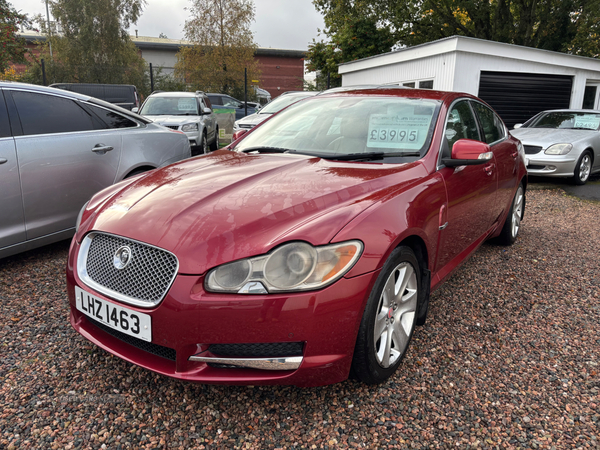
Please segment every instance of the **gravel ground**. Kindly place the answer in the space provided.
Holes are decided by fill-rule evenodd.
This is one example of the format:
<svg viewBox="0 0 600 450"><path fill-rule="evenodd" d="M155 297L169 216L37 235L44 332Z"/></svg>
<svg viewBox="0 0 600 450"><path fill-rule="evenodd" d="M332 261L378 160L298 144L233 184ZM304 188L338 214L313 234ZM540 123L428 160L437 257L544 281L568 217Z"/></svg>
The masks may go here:
<svg viewBox="0 0 600 450"><path fill-rule="evenodd" d="M63 272L68 249L66 242L0 261L1 338L0 449L35 448L184 448L212 449L255 448L535 448L600 448L600 359L597 354L600 343L600 235L598 228L600 205L567 197L562 190L536 190L528 192L528 206L519 241L509 249L486 244L434 295L428 323L416 331L413 344L395 378L382 386L370 387L351 381L320 388L203 386L167 379L124 362L88 343L70 328Z"/></svg>

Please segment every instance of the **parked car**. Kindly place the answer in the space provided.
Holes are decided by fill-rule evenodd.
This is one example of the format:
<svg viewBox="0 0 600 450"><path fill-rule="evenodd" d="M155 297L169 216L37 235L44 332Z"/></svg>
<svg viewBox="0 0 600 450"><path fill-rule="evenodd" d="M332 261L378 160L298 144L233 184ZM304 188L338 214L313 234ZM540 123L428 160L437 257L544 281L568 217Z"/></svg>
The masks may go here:
<svg viewBox="0 0 600 450"><path fill-rule="evenodd" d="M246 116L246 108L244 103L228 95L224 94L212 93L208 93L207 95L211 102L214 107L221 109L230 109L235 111L235 120L238 120ZM256 109L249 106L247 108L247 113L248 115L252 114L256 112Z"/></svg>
<svg viewBox="0 0 600 450"><path fill-rule="evenodd" d="M107 84L75 83L56 83L49 86L56 88L78 93L103 100L129 110L140 106L139 96L136 87L133 85Z"/></svg>
<svg viewBox="0 0 600 450"><path fill-rule="evenodd" d="M316 95L319 92L313 91L300 91L296 92L290 92L283 94L253 114L247 116L235 122L233 132L235 133L243 129L248 130L252 128L286 107L302 99Z"/></svg>
<svg viewBox="0 0 600 450"><path fill-rule="evenodd" d="M162 92L152 93L145 101L139 111L141 115L160 125L183 132L187 135L194 154L204 154L219 148L219 127L209 99L203 92L198 91L194 93L188 92Z"/></svg>
<svg viewBox="0 0 600 450"><path fill-rule="evenodd" d="M517 124L511 133L523 143L528 160L527 169L530 175L557 177L571 177L575 185L582 185L586 183L590 175L600 171L600 111L586 110L551 110L541 112L523 124Z"/></svg>
<svg viewBox="0 0 600 450"><path fill-rule="evenodd" d="M494 238L507 245L516 241L523 216L527 181L522 147L487 104L468 94L384 87L320 95L298 102L247 133L232 148L174 165L100 192L82 210L68 260L67 278L71 325L88 340L123 359L168 376L202 383L323 385L344 380L352 369L364 383L382 383L394 374L406 352L415 326L425 322L430 294L487 239Z"/></svg>
<svg viewBox="0 0 600 450"><path fill-rule="evenodd" d="M20 83L0 82L0 227L0 258L71 237L74 232L77 215L84 203L95 193L106 187L133 175L170 164L190 156L190 148L186 136L153 124L142 117L100 100L67 91Z"/></svg>

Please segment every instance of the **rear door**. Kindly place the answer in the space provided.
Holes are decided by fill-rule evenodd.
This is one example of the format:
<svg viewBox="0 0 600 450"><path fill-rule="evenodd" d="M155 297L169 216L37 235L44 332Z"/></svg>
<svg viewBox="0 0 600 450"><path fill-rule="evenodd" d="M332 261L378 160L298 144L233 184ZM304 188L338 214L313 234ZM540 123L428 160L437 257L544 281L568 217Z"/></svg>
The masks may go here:
<svg viewBox="0 0 600 450"><path fill-rule="evenodd" d="M25 226L18 163L14 139L11 134L7 109L5 104L3 91L0 89L0 212L0 248L7 247L22 242L26 240Z"/></svg>
<svg viewBox="0 0 600 450"><path fill-rule="evenodd" d="M495 220L502 216L506 208L510 207L512 198L516 189L518 164L518 150L515 144L511 140L507 139L508 134L502 121L498 115L487 106L474 100L472 104L478 117L482 135L482 140L490 145L491 150L493 151L497 167L498 185L498 190L496 198L496 202L493 214Z"/></svg>
<svg viewBox="0 0 600 450"><path fill-rule="evenodd" d="M77 101L57 95L14 89L5 89L8 102L14 102L22 130L21 135L14 137L18 156L27 240L74 228L77 215L83 205L93 194L114 183L121 155L121 131L106 129L106 125L80 105Z"/></svg>

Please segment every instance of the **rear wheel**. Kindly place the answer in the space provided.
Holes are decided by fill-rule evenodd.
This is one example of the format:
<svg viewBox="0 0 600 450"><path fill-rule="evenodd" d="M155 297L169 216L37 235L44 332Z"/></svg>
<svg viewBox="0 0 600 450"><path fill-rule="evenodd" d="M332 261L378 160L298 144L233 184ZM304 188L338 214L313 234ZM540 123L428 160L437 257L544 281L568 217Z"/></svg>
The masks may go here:
<svg viewBox="0 0 600 450"><path fill-rule="evenodd" d="M498 237L498 242L502 245L512 245L516 240L520 228L520 224L524 214L525 202L525 193L523 185L520 184L515 195L501 233Z"/></svg>
<svg viewBox="0 0 600 450"><path fill-rule="evenodd" d="M353 371L359 380L368 384L382 383L395 373L409 346L416 322L421 275L418 261L414 253L409 247L401 246L394 250L384 265L367 302L359 330L352 365Z"/></svg>
<svg viewBox="0 0 600 450"><path fill-rule="evenodd" d="M584 185L588 180L591 173L592 163L592 156L589 151L585 151L581 156L576 165L573 180L574 184L579 185Z"/></svg>
<svg viewBox="0 0 600 450"><path fill-rule="evenodd" d="M210 150L213 151L218 150L219 148L219 131L218 127L216 128L215 137L213 143L210 144Z"/></svg>

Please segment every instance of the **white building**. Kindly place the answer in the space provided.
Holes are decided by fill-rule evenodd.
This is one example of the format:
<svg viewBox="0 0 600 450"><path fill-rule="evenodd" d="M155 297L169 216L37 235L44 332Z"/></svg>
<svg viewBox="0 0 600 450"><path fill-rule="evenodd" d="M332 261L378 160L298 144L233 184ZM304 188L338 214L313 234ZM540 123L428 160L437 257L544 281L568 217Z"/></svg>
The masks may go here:
<svg viewBox="0 0 600 450"><path fill-rule="evenodd" d="M343 86L366 84L385 84L441 90L466 92L480 97L498 111L509 127L522 122L544 109L572 108L599 109L600 60L538 49L459 36L455 36L433 42L343 64L339 68Z"/></svg>

